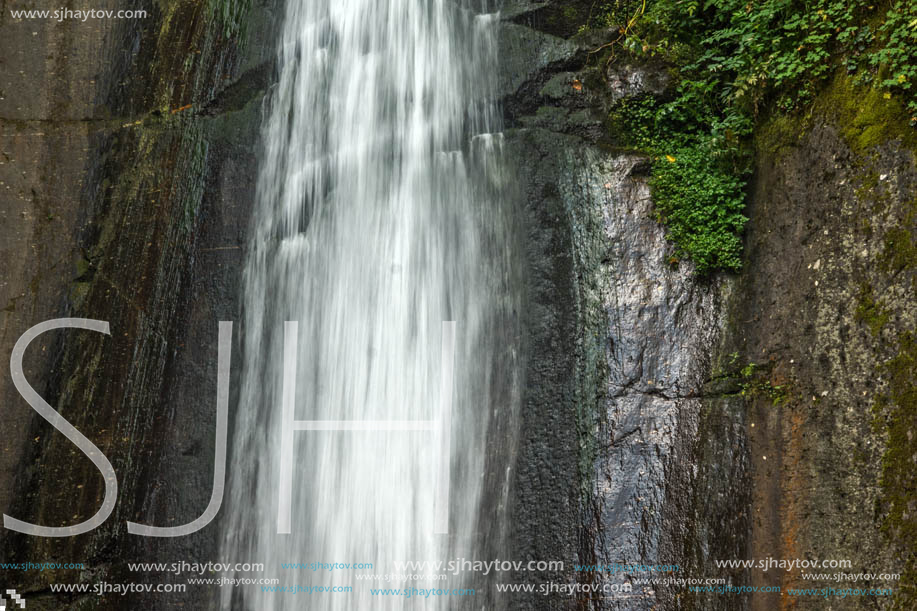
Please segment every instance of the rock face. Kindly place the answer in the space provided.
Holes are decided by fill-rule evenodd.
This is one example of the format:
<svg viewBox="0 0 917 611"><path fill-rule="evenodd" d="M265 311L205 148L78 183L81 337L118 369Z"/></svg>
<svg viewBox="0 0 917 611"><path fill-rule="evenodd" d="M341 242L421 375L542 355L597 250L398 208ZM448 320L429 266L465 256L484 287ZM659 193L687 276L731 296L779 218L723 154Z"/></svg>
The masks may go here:
<svg viewBox="0 0 917 611"><path fill-rule="evenodd" d="M514 557L564 559L567 569L561 574L519 573L517 580L540 584L551 581L608 588L605 595L534 594L530 599L514 598L510 608L552 609L569 608L649 609L670 602L675 590L637 585L632 577L574 570L573 564L678 564L687 538L695 473L692 468L699 422L703 411L702 390L709 373L720 321L720 282L698 282L690 264L675 262L661 226L656 222L646 180L649 160L638 154L617 151L604 125L609 105L625 96L662 93L668 80L663 70L637 64L612 69L604 79L589 61L590 40L558 38L544 31L544 5L532 5L529 13L517 5L504 29L502 57L506 70L507 141L528 222L530 364L517 468ZM539 59L527 62L519 53Z"/></svg>
<svg viewBox="0 0 917 611"><path fill-rule="evenodd" d="M106 523L89 534L63 539L39 539L3 530L0 548L8 561L82 562L92 568L94 582L168 582L162 575L129 572L123 558L212 558L216 535L214 528L177 540L156 540L126 535L125 520L157 525L183 524L196 518L207 505L212 484L217 321L238 319L237 282L254 186L261 93L269 80L273 43L272 6L178 1L155 5L94 7L109 9L146 9L146 18L91 21L3 20L0 125L6 217L2 231L5 259L16 263L3 271L3 348L7 355L13 342L32 324L64 315L109 321L112 336L83 331L60 331L40 336L26 352L26 374L46 400L105 452L119 476L119 503ZM1 499L4 513L38 524L70 524L88 519L99 508L104 488L97 469L62 436L32 412L4 376L1 389L9 450L3 454L1 490L17 492ZM25 594L29 609L140 608L136 600L50 594L49 582L77 583L80 571L11 572L2 576L4 585ZM141 604L164 609L180 601L164 599ZM204 609L205 603L190 596L180 602Z"/></svg>
<svg viewBox="0 0 917 611"><path fill-rule="evenodd" d="M80 274L75 266L76 238L73 232L81 215L74 194L81 193L91 137L105 121L94 113L93 101L103 87L96 75L98 66L92 55L111 30L111 20L62 25L50 20L11 20L5 5L0 30L0 202L0 245L3 263L0 279L0 348L4 373L0 378L0 404L3 410L4 442L0 460L0 506L6 514L13 500L11 483L36 443L28 436L32 410L20 399L9 378L8 359L15 341L30 326L61 314L73 278ZM48 343L26 354L24 369L41 393L44 376L33 374L46 369L49 360Z"/></svg>
<svg viewBox="0 0 917 611"><path fill-rule="evenodd" d="M902 573L902 583L872 579L866 587L894 587L899 608L907 608L908 558L913 552L913 519L904 499L913 497L913 437L917 421L913 407L915 370L912 339L917 320L914 304L917 170L911 133L893 133L900 117L888 117L869 127L883 130L875 145L862 146L857 118L841 113L846 107L869 108L856 100L860 95L840 81L826 91L813 119L790 131L775 125L761 133L754 186L751 195L745 272L739 277L723 340L723 354L737 353L742 361L758 363L767 387L786 387L786 397L777 405L762 392L751 399L747 412L751 494L747 501L751 520L746 552L750 558L842 559L851 561L850 567L811 573ZM751 573L751 585L815 588L855 586L826 580L800 580L801 570ZM867 608L876 601L839 600L836 609ZM799 599L799 608L823 608L820 601ZM767 600L754 599L750 609L769 609ZM878 601L887 609L891 598Z"/></svg>
<svg viewBox="0 0 917 611"><path fill-rule="evenodd" d="M913 492L915 343L914 338L915 188L914 139L899 110L838 80L825 88L809 115L774 120L760 128L742 274L698 281L683 262L673 268L662 229L656 224L644 176L648 163L613 140L614 126L606 124L609 107L629 95L665 95L666 72L623 58L599 67L590 53L609 36L572 33L584 10L577 2L516 3L507 7L502 50L508 147L515 161L528 232L530 364L515 485L514 556L566 560L566 573L516 574L516 582L608 585L630 582L634 591L601 596L535 593L507 604L512 608L649 609L653 608L766 609L790 604L791 597L687 593L682 587L642 586L636 580L659 575L612 576L571 570L570 564L678 564L680 578L724 577L729 585L827 587L837 583L802 580L800 571L741 571L716 568L717 559L849 559L848 572L899 572L913 582ZM857 608L877 602L863 598L838 601L839 608ZM791 598L796 606L818 609L822 601ZM906 586L896 601L908 609ZM889 585L875 578L868 587Z"/></svg>

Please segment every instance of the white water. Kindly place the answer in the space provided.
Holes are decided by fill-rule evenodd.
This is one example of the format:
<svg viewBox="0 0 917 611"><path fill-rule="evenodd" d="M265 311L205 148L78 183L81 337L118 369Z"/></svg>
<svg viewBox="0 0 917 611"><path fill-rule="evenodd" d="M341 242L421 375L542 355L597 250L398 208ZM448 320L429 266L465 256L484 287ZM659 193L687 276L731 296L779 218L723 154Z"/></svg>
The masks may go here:
<svg viewBox="0 0 917 611"><path fill-rule="evenodd" d="M482 504L490 508L486 521L499 520L506 487L505 464L484 491L488 427L497 422L511 431L517 395L513 320L518 306L511 278L513 258L509 207L503 195L500 124L495 105L497 14L465 0L289 0L279 51L280 80L271 95L263 132L265 143L250 250L244 274L243 375L232 450L233 460L221 557L236 562L266 562L266 572L236 577L280 577L280 585L353 585L350 594L264 594L258 585L224 589L223 609L398 609L415 606L416 600L370 595L370 587L463 587L462 576L439 582L379 583L357 580L354 571L283 570L280 562L373 563L372 573L395 573L394 560L474 558L481 553L480 532L499 533L492 523L481 524ZM438 417L442 320L456 320L449 536L434 534L435 435L427 431L295 431L291 534L277 534L283 364L283 321L298 321L296 420L430 420ZM461 608L456 599L422 599L422 608Z"/></svg>

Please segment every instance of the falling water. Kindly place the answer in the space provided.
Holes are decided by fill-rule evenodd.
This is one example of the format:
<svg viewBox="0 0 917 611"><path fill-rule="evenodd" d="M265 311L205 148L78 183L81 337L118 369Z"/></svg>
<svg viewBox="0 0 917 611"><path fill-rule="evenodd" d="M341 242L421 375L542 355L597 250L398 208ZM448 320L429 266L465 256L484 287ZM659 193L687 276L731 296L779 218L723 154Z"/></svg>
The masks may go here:
<svg viewBox="0 0 917 611"><path fill-rule="evenodd" d="M491 447L510 445L518 392L515 326L518 310L510 213L502 169L500 123L495 104L496 11L471 0L289 0L279 50L280 81L271 94L263 132L265 144L249 255L244 275L243 375L233 443L233 464L222 558L267 563L284 585L353 586L353 593L294 596L261 592L259 587L225 589L224 609L400 609L409 604L404 598L371 596L372 582L356 580L356 573L395 573L394 561L479 556L483 531L493 547L509 474ZM435 534L434 513L437 450L443 445L431 431L294 431L291 534L277 534L282 442L284 375L296 377L295 420L438 420L440 407L442 321L456 320L452 412L449 535ZM372 563L373 571L284 571L282 562ZM298 321L296 365L284 359L284 321ZM427 600L424 608L458 608L455 602ZM435 587L462 587L462 575Z"/></svg>

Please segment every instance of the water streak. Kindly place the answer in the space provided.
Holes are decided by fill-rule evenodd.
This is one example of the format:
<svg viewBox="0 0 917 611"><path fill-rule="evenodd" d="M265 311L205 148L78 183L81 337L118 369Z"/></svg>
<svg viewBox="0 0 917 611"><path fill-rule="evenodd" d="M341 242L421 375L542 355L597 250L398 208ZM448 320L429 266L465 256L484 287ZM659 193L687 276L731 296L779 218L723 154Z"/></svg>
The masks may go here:
<svg viewBox="0 0 917 611"><path fill-rule="evenodd" d="M263 131L265 146L250 248L244 275L243 375L233 441L233 464L222 557L267 564L285 585L351 585L353 593L292 596L261 592L259 587L224 589L224 609L401 609L410 604L403 598L370 596L370 583L356 580L353 572L312 573L280 570L280 562L373 562L375 574L395 572L392 561L473 557L481 550L482 519L491 535L507 499L507 465L488 466L497 453L487 450L498 428L501 448L510 444L518 396L517 318L519 309L510 209L505 193L499 117L495 102L497 12L465 0L289 0L279 50L280 80L271 94ZM434 535L435 434L425 431L295 431L293 438L292 534L276 534L281 457L284 321L299 321L294 413L297 420L432 420L439 416L441 321L456 320L449 536ZM423 608L458 608L455 601L427 599ZM462 587L461 577L449 579L448 587Z"/></svg>

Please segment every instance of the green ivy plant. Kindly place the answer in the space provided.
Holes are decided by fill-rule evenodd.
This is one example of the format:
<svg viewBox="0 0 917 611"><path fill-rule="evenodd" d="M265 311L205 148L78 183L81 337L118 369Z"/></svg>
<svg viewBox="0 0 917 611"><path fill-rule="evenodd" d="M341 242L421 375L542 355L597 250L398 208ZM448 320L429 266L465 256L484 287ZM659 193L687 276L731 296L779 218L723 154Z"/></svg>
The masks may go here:
<svg viewBox="0 0 917 611"><path fill-rule="evenodd" d="M917 88L913 84L917 79L917 4L911 0L899 0L887 11L885 20L877 29L878 46L868 57L870 66L885 77L881 81L881 86L888 90L887 96L900 95L906 99L912 125L917 126Z"/></svg>

